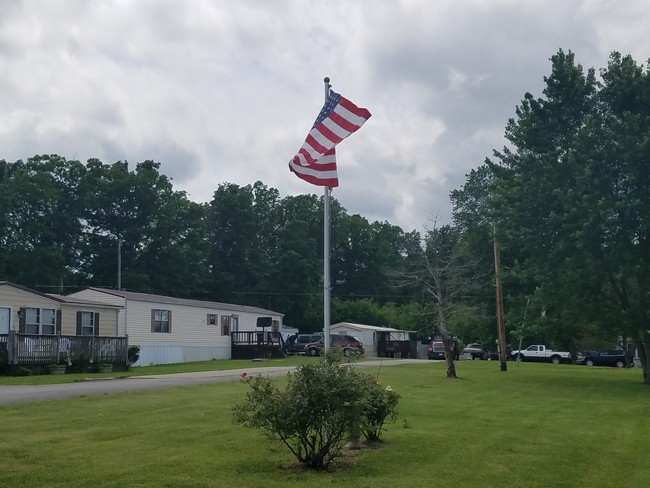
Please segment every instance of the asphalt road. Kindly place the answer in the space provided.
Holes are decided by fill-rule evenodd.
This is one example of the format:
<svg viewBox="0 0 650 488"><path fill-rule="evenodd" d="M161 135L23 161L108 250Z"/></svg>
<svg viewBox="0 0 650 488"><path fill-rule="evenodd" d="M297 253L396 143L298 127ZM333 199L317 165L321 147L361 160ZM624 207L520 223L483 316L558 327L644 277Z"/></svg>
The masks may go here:
<svg viewBox="0 0 650 488"><path fill-rule="evenodd" d="M292 367L261 367L232 370L173 374L150 376L135 376L124 378L91 379L74 383L39 385L12 385L0 386L0 405L51 400L74 397L129 392L185 386L189 385L206 384L239 380L243 371L250 375L262 374L273 377L282 376L288 372L296 369ZM407 359L386 359L382 360L358 362L357 367L370 368L376 368L403 364L427 362L427 360Z"/></svg>

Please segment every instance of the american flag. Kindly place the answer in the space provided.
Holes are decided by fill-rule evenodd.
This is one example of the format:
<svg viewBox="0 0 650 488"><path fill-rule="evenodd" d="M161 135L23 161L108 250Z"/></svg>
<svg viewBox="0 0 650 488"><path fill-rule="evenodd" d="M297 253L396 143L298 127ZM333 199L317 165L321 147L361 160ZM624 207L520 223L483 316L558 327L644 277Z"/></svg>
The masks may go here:
<svg viewBox="0 0 650 488"><path fill-rule="evenodd" d="M367 109L358 107L349 100L330 90L328 98L297 155L289 163L289 168L300 178L314 185L332 188L338 187L338 178L336 164L335 146L344 139L357 130L370 118L371 114Z"/></svg>

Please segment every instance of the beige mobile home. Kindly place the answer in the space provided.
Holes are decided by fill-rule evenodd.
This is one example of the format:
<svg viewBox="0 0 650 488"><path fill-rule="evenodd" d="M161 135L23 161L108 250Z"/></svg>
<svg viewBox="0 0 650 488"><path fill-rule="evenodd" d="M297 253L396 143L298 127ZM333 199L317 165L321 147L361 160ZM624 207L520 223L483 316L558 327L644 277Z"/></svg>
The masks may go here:
<svg viewBox="0 0 650 488"><path fill-rule="evenodd" d="M0 281L0 344L2 348L2 355L9 364L22 364L55 363L61 360L61 355L83 354L110 362L126 362L126 341L123 334L118 335L118 313L122 307L118 305L94 302L78 297L69 297L53 294L42 293L7 281Z"/></svg>

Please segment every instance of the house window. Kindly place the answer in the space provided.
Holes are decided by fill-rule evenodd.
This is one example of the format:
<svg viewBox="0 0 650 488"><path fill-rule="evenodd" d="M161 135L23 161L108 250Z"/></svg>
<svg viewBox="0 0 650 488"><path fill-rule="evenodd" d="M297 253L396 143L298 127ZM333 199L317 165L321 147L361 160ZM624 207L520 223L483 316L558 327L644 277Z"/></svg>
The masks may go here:
<svg viewBox="0 0 650 488"><path fill-rule="evenodd" d="M100 313L85 311L78 311L76 315L76 334L79 336L86 336L99 335L99 328L100 322L99 317Z"/></svg>
<svg viewBox="0 0 650 488"><path fill-rule="evenodd" d="M25 311L25 333L29 334L52 335L56 334L56 311L52 309L26 308Z"/></svg>
<svg viewBox="0 0 650 488"><path fill-rule="evenodd" d="M80 312L81 330L81 335L94 335L95 331L95 317L96 315L92 312Z"/></svg>
<svg viewBox="0 0 650 488"><path fill-rule="evenodd" d="M231 332L238 332L239 330L239 316L237 315L232 315L231 328Z"/></svg>
<svg viewBox="0 0 650 488"><path fill-rule="evenodd" d="M217 324L217 314L213 314L209 313L208 315L207 313L207 325L211 325L216 326Z"/></svg>
<svg viewBox="0 0 650 488"><path fill-rule="evenodd" d="M277 320L273 320L272 322L272 326L271 331L274 332L279 332L280 324L281 323Z"/></svg>
<svg viewBox="0 0 650 488"><path fill-rule="evenodd" d="M40 309L36 308L25 308L25 333L30 334L40 334Z"/></svg>
<svg viewBox="0 0 650 488"><path fill-rule="evenodd" d="M226 336L226 335L230 335L231 325L231 316L227 316L223 315L225 316L221 316L221 335Z"/></svg>
<svg viewBox="0 0 650 488"><path fill-rule="evenodd" d="M151 328L152 333L171 333L171 318L172 314L170 310L166 310L152 309Z"/></svg>

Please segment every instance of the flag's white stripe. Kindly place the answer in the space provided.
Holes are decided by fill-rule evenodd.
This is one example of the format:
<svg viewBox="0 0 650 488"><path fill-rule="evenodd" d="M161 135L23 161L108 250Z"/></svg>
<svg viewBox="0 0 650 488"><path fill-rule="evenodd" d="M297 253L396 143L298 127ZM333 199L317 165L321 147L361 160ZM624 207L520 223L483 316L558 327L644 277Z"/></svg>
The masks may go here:
<svg viewBox="0 0 650 488"><path fill-rule="evenodd" d="M321 123L326 127L338 136L343 139L349 136L351 132L343 128L337 124L330 118L327 118Z"/></svg>
<svg viewBox="0 0 650 488"><path fill-rule="evenodd" d="M315 160L315 162L308 162L304 154L301 153L297 154L300 166L309 166L313 164L321 164L325 163L336 162L336 158L335 154L331 155L322 155L316 151L307 144L302 147L306 149Z"/></svg>
<svg viewBox="0 0 650 488"><path fill-rule="evenodd" d="M312 147L309 143L305 142L301 149L303 149L311 156L313 160L316 160L324 154ZM305 155L302 152L298 154L302 165L307 165L312 163L307 160Z"/></svg>
<svg viewBox="0 0 650 488"><path fill-rule="evenodd" d="M333 111L338 114L345 119L350 123L356 125L360 127L365 123L367 119L363 117L359 116L342 106L342 105L338 104Z"/></svg>
<svg viewBox="0 0 650 488"><path fill-rule="evenodd" d="M310 131L310 135L320 144L329 150L335 145L335 143L322 134L319 130L315 128ZM335 124L337 127L339 126Z"/></svg>
<svg viewBox="0 0 650 488"><path fill-rule="evenodd" d="M335 153L330 155L325 155L319 159L317 160L315 164L319 164L334 163L336 162L336 157Z"/></svg>
<svg viewBox="0 0 650 488"><path fill-rule="evenodd" d="M316 169L312 166L308 167L298 166L292 163L290 163L295 172L299 174L312 176L312 177L320 179L336 179L338 178L336 170L332 170L324 171Z"/></svg>

